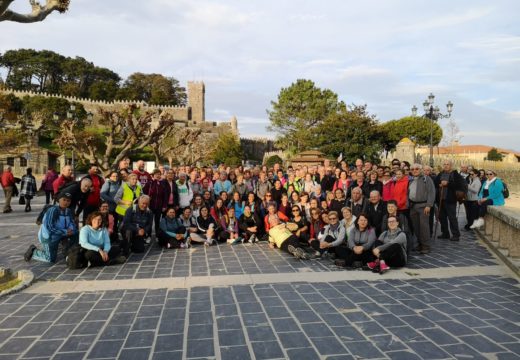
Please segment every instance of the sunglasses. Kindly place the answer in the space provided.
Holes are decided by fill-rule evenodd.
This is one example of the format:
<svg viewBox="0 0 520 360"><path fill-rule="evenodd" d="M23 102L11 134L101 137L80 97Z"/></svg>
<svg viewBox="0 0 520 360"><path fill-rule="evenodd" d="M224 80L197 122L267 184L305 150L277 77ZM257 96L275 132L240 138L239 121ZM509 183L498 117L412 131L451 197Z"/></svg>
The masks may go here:
<svg viewBox="0 0 520 360"><path fill-rule="evenodd" d="M300 210L296 209L291 211L294 212L292 213L298 212L299 214Z"/></svg>
<svg viewBox="0 0 520 360"><path fill-rule="evenodd" d="M330 217L327 219L331 220L335 220L338 218L336 217Z"/></svg>
<svg viewBox="0 0 520 360"><path fill-rule="evenodd" d="M487 173L485 174L489 176L490 175L495 175L492 173Z"/></svg>

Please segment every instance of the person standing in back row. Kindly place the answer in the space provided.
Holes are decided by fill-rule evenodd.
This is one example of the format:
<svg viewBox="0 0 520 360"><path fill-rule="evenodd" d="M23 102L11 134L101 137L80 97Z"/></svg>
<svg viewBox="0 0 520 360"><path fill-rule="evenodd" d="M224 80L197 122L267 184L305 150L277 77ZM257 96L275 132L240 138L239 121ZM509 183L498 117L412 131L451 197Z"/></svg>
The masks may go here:
<svg viewBox="0 0 520 360"><path fill-rule="evenodd" d="M426 254L430 252L430 231L429 216L431 211L432 211L435 199L435 185L430 177L423 174L422 169L422 165L418 164L413 164L411 167L413 178L408 187L408 197L410 213L410 217L412 222L412 226L419 243L419 250L421 254ZM405 230L404 224L401 225L401 230Z"/></svg>
<svg viewBox="0 0 520 360"><path fill-rule="evenodd" d="M452 169L452 162L446 159L443 163L443 171L438 174L435 180L435 185L437 189L437 201L439 208L439 218L441 225L441 235L437 237L440 239L448 239L452 241L460 241L460 231L458 225L456 210L457 204L457 192L462 191L467 187L464 180L457 171ZM450 238L450 230L452 235Z"/></svg>

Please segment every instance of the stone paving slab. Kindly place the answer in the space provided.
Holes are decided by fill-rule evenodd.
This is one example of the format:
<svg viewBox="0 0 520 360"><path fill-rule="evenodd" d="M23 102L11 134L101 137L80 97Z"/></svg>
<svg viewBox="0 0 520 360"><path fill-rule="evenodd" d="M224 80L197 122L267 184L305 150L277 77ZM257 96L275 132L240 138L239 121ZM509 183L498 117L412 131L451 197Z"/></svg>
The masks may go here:
<svg viewBox="0 0 520 360"><path fill-rule="evenodd" d="M511 278L492 276L471 276L443 279L351 281L312 284L303 282L215 287L197 287L189 289L126 290L57 294L40 294L20 293L0 300L0 352L0 359L116 359L359 359L363 358L378 359L520 359L520 284Z"/></svg>
<svg viewBox="0 0 520 360"><path fill-rule="evenodd" d="M68 270L61 254L58 263L52 266L35 261L27 263L23 260L23 254L31 243L38 244L37 235L38 228L34 221L37 215L37 211L28 214L21 212L15 206L15 212L8 214L0 214L0 247L2 251L0 266L10 267L14 270L28 268L33 271L36 277L43 280L112 280L177 277L253 274L266 274L345 271L337 267L329 260L298 261L289 255L276 250L269 249L266 243L239 245L232 246L225 244L209 247L197 245L188 250L163 250L156 243L149 246L144 254L132 254L126 264L116 266L83 270ZM427 255L412 253L407 269L431 269L445 267L482 266L497 265L496 261L488 251L477 239L474 232L463 232L460 243L443 240L435 240L431 254Z"/></svg>

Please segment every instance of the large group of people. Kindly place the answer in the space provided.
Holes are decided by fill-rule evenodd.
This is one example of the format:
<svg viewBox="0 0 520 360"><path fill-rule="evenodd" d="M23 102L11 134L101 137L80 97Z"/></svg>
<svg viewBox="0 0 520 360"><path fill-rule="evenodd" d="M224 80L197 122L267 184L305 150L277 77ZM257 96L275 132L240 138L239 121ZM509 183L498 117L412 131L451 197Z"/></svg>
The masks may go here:
<svg viewBox="0 0 520 360"><path fill-rule="evenodd" d="M71 258L80 252L91 267L125 262L130 253L143 253L153 239L164 249L181 249L193 246L265 242L300 259L320 258L333 259L338 266L365 269L383 273L391 267L404 267L411 251L429 254L433 237L454 241L461 239L456 207L464 203L467 220L465 230L482 226L488 205L504 205L504 185L493 170L483 171L464 165L458 172L449 160L443 162L442 169L436 174L431 167L393 160L390 166L380 166L358 159L352 167L345 162L334 165L327 161L323 165L282 168L280 164L251 168L225 166L197 168L186 166L171 168L159 167L148 174L144 161L137 161L132 171L129 158L125 158L104 180L96 165L91 165L86 176L74 182L70 166L62 167L60 176L50 170L43 180L41 189L45 191L47 203L56 202L45 207L38 236L40 248L32 244L25 254L25 260L56 261L60 242ZM5 212L10 212L11 175L9 167L1 176L6 199ZM30 180L31 186L27 193L34 195L36 185ZM435 231L440 221L440 232Z"/></svg>

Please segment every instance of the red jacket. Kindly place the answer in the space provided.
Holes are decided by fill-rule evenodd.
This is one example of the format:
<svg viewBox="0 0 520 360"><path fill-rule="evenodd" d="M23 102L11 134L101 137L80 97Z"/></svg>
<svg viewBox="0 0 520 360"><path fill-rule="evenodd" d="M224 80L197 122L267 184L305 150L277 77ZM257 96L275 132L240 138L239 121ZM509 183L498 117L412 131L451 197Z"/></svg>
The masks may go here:
<svg viewBox="0 0 520 360"><path fill-rule="evenodd" d="M278 210L277 215L281 222L288 222L289 220L289 218L283 213L279 211ZM264 222L265 230L267 233L270 229L269 218L269 214L268 214L264 217Z"/></svg>
<svg viewBox="0 0 520 360"><path fill-rule="evenodd" d="M87 178L91 180L92 182L92 187L87 199L87 205L95 207L99 207L101 199L100 194L101 188L104 182L103 178L95 174L91 175L88 175L84 177Z"/></svg>
<svg viewBox="0 0 520 360"><path fill-rule="evenodd" d="M408 176L404 175L401 179L402 180L396 180L396 182L394 188L394 194L393 199L396 200L397 204L399 210L403 210L407 209L407 205L408 187L409 181Z"/></svg>
<svg viewBox="0 0 520 360"><path fill-rule="evenodd" d="M383 184L382 199L385 202L389 201L387 200L392 200L394 195L394 190L395 184L393 180L389 180L386 184Z"/></svg>
<svg viewBox="0 0 520 360"><path fill-rule="evenodd" d="M74 181L73 180L72 176L71 178L64 177L63 175L60 175L53 183L53 188L54 194L57 194L60 188L64 185L72 181Z"/></svg>
<svg viewBox="0 0 520 360"><path fill-rule="evenodd" d="M1 184L4 188L12 186L15 184L14 176L13 176L12 172L4 171L0 179Z"/></svg>

